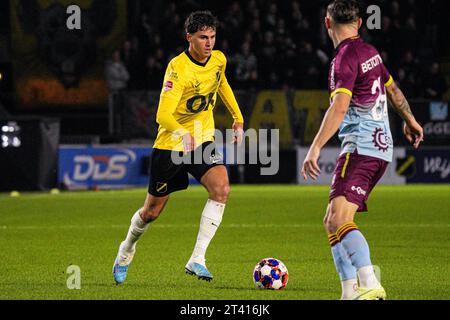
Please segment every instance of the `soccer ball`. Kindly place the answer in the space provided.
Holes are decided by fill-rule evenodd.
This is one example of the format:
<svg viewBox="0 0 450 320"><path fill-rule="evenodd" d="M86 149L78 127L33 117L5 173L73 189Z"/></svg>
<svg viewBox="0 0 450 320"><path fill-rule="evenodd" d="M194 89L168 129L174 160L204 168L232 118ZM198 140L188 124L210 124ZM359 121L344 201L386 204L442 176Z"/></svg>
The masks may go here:
<svg viewBox="0 0 450 320"><path fill-rule="evenodd" d="M289 277L287 269L283 262L275 258L265 258L260 261L254 268L253 277L254 282L257 288L265 289L278 290L282 289L286 286Z"/></svg>

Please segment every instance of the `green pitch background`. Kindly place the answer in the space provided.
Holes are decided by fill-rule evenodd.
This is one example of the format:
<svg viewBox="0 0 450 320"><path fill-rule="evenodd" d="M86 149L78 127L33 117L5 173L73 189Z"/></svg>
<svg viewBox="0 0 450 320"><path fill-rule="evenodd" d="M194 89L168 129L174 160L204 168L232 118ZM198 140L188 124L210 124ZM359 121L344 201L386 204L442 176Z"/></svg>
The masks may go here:
<svg viewBox="0 0 450 320"><path fill-rule="evenodd" d="M202 187L192 187L186 191L173 194L161 217L152 225L137 246L137 252L125 284L117 287L110 273L119 245L126 234L131 216L144 201L146 189L118 191L90 192L68 192L57 195L43 194L25 194L14 199L5 194L0 194L0 299L262 299L334 299L340 298L340 283L334 267L322 220L327 203L328 187L282 186L233 186L222 224L208 250L207 263L215 278L209 283L184 274L184 267L195 243L200 217L207 195ZM374 191L369 202L370 213L357 215L356 221L369 242L373 263L381 268L381 279L390 299L450 299L450 186L379 186ZM253 266L264 257L278 257L288 266L290 277L287 287L281 291L255 290L252 279ZM68 265L78 265L81 271L81 290L69 290L66 283L69 276L66 272Z"/></svg>

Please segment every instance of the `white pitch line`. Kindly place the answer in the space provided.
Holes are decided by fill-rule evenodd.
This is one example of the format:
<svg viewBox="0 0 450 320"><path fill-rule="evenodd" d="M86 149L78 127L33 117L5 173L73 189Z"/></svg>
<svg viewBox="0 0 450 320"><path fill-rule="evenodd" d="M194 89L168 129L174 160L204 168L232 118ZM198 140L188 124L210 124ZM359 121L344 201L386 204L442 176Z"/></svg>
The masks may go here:
<svg viewBox="0 0 450 320"><path fill-rule="evenodd" d="M52 229L124 229L129 227L129 225L68 225L46 226L45 225L39 226L26 225L16 226L0 225L0 230L29 230ZM220 228L237 228L235 229L244 228L297 228L321 228L321 224L223 224ZM367 225L360 225L365 228L372 228L370 227L379 228L448 228L450 225L440 224L371 224ZM151 227L154 228L198 228L198 224L156 224Z"/></svg>

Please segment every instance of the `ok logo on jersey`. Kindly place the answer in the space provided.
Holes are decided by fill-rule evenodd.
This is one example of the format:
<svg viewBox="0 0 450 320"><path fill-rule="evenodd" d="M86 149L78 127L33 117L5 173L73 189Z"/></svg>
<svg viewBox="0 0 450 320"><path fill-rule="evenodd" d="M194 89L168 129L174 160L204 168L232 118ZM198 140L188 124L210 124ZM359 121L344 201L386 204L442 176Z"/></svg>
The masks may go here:
<svg viewBox="0 0 450 320"><path fill-rule="evenodd" d="M214 108L215 102L213 98L214 94L215 93L211 93L207 96L199 95L197 95L193 97L188 100L186 105L188 110L193 113L198 113L202 111L207 111L211 104Z"/></svg>

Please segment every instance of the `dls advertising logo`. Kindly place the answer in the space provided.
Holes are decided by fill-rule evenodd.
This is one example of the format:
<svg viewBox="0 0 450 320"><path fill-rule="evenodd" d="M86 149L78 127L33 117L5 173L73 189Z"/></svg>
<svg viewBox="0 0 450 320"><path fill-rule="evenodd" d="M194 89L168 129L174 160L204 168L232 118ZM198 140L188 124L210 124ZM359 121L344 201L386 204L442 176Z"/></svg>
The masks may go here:
<svg viewBox="0 0 450 320"><path fill-rule="evenodd" d="M125 177L127 166L127 162L134 161L136 157L130 150L130 154L116 155L111 156L105 155L95 155L91 156L87 155L81 155L74 158L75 167L73 177L74 181L85 181L92 178L94 180L120 180Z"/></svg>
<svg viewBox="0 0 450 320"><path fill-rule="evenodd" d="M62 149L60 152L60 164L59 181L70 189L109 186L123 186L140 185L142 177L142 158L150 154L150 148L87 148L81 149L73 148L71 149Z"/></svg>

